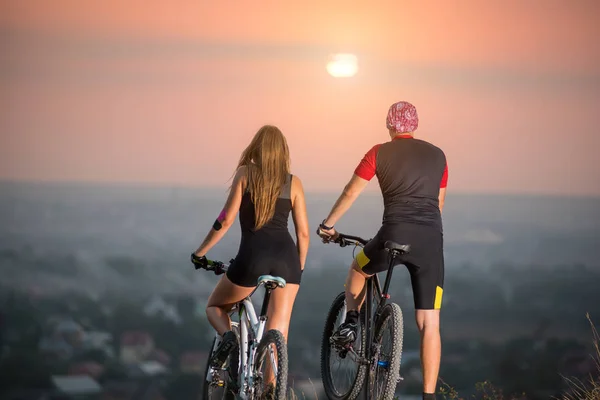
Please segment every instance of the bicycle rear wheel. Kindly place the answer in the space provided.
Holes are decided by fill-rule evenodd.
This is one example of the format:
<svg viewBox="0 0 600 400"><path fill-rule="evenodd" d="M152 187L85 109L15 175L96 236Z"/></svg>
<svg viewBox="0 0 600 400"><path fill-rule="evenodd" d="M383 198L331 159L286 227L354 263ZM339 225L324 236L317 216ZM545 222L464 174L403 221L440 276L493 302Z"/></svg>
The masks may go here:
<svg viewBox="0 0 600 400"><path fill-rule="evenodd" d="M236 322L232 322L232 329L235 333L238 339L238 345L229 355L223 368L213 368L210 364L210 360L215 351L220 343L216 335L213 340L205 369L203 385L203 391L202 400L233 400L238 390L238 384L237 384L239 369L239 328Z"/></svg>
<svg viewBox="0 0 600 400"><path fill-rule="evenodd" d="M370 375L370 389L369 387L370 398L381 400L393 400L397 384L400 379L400 369L403 341L403 317L401 309L396 303L385 304L380 317L376 324L374 335L373 346L375 353L373 359L374 363L370 367L369 371Z"/></svg>
<svg viewBox="0 0 600 400"><path fill-rule="evenodd" d="M345 308L345 294L343 291L335 298L327 315L321 343L321 376L327 398L334 400L354 400L359 395L365 379L366 367L360 360L364 357L364 352L366 337L363 327L363 318L361 314L358 338L354 344L341 348L330 343L330 338L335 331L343 321Z"/></svg>
<svg viewBox="0 0 600 400"><path fill-rule="evenodd" d="M271 328L263 337L257 349L256 354L253 388L251 399L261 399L265 398L277 400L285 400L287 395L288 361L287 346L284 338L281 332Z"/></svg>

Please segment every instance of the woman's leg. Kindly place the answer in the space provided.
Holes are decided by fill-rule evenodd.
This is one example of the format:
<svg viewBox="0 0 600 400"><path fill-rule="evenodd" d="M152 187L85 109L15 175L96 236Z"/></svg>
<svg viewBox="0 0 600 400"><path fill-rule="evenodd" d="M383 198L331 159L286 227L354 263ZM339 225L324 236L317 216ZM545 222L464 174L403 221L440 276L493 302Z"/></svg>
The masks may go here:
<svg viewBox="0 0 600 400"><path fill-rule="evenodd" d="M271 329L279 330L283 335L287 343L289 327L293 307L299 288L299 284L288 284L283 288L277 288L272 292L268 308L267 316L268 316L265 332ZM271 367L271 363L268 362L265 374L265 383L274 383L275 378Z"/></svg>
<svg viewBox="0 0 600 400"><path fill-rule="evenodd" d="M293 307L299 288L299 284L288 284L283 288L277 288L272 292L268 308L266 330L275 329L279 330L283 335L287 342L290 321Z"/></svg>
<svg viewBox="0 0 600 400"><path fill-rule="evenodd" d="M249 295L255 288L235 285L228 279L226 275L223 276L214 289L209 298L206 310L206 314L209 322L221 337L226 332L231 330L231 322L228 313L235 304Z"/></svg>

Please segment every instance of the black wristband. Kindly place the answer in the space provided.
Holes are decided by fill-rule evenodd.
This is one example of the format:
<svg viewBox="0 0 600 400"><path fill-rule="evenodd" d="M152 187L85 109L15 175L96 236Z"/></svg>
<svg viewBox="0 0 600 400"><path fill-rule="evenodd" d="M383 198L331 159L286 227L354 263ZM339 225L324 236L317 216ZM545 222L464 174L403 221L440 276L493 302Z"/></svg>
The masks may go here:
<svg viewBox="0 0 600 400"><path fill-rule="evenodd" d="M330 230L334 229L334 226L332 226L330 227L324 224L325 220L325 218L319 226L321 226L319 227L325 230Z"/></svg>

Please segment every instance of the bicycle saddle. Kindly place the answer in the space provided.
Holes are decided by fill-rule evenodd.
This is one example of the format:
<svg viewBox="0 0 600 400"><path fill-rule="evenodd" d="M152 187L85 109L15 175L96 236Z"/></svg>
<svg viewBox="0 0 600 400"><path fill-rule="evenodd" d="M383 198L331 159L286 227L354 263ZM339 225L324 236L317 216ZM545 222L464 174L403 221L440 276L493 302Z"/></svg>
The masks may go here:
<svg viewBox="0 0 600 400"><path fill-rule="evenodd" d="M266 286L268 285L273 287L277 286L278 287L283 288L286 286L286 282L283 278L270 275L263 275L259 277L258 281L258 285L265 284Z"/></svg>
<svg viewBox="0 0 600 400"><path fill-rule="evenodd" d="M399 244L392 241L386 241L384 245L385 249L389 251L393 251L397 252L401 255L403 254L407 254L410 252L411 246L408 244Z"/></svg>

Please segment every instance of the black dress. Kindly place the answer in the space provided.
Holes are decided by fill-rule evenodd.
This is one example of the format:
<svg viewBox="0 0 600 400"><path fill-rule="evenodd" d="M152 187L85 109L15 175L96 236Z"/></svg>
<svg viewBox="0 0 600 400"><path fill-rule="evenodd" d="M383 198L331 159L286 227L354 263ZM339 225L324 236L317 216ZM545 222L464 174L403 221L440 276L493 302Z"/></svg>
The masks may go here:
<svg viewBox="0 0 600 400"><path fill-rule="evenodd" d="M256 287L259 276L270 275L281 277L291 284L300 284L301 278L301 267L297 247L288 229L288 219L292 209L291 194L291 187L292 175L290 174L287 179L276 202L274 217L259 229L255 231L255 212L250 193L246 191L243 195L239 211L239 218L242 234L239 249L234 261L230 266L227 272L227 276L231 282L237 285L247 287Z"/></svg>

